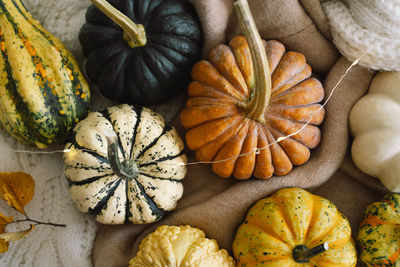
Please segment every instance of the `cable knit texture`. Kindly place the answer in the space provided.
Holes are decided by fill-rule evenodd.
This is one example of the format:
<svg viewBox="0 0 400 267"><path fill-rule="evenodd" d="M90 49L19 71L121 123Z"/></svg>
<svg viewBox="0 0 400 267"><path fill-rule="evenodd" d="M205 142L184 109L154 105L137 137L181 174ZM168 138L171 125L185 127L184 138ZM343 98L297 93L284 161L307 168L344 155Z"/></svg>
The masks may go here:
<svg viewBox="0 0 400 267"><path fill-rule="evenodd" d="M19 143L0 126L0 171L23 171L32 175L35 181L35 194L32 200L24 209L31 218L46 222L62 223L68 226L64 228L47 226L38 226L35 230L22 240L11 243L8 253L0 254L0 266L14 267L18 266L41 267L83 267L92 266L91 255L93 240L96 233L96 224L94 218L78 211L68 192L68 184L65 178L62 153L52 154L38 154L16 153L11 150L36 150ZM82 64L84 59L78 39L78 33L84 22L86 9L91 4L89 0L23 0L25 6L32 14L35 19L39 20L46 29L60 39ZM178 97L170 102L152 109L164 115L167 121L174 117L184 102L184 97ZM99 110L114 104L99 95L96 90L92 87L92 105L91 110ZM0 212L16 219L24 218L6 205L5 201L0 201ZM30 224L7 225L7 232L27 229ZM64 146L60 146L52 149L62 149Z"/></svg>
<svg viewBox="0 0 400 267"><path fill-rule="evenodd" d="M360 65L377 70L395 70L400 71L400 1L396 0L344 0L342 1L334 0L322 2L323 8L330 22L334 42L343 55L352 61L364 54L366 55L360 60Z"/></svg>
<svg viewBox="0 0 400 267"><path fill-rule="evenodd" d="M68 185L64 176L64 165L61 153L55 154L38 154L16 153L6 149L14 149L33 150L31 148L19 143L13 138L1 126L0 135L0 171L23 171L31 174L35 180L35 194L33 199L25 208L28 215L33 219L67 224L66 228L43 226L39 226L30 234L22 240L11 243L8 252L0 256L0 266L28 266L53 267L57 266L74 267L82 267L91 266L91 249L96 230L96 225L93 218L82 214L77 210L68 193ZM76 38L84 19L84 13L90 2L79 0L25 0L24 3L28 10L51 32L61 39L74 54L81 58L79 44ZM0 210L3 214L11 215L16 219L23 217L7 206L4 201L1 201ZM28 228L28 224L20 224L7 226L7 231L21 230Z"/></svg>

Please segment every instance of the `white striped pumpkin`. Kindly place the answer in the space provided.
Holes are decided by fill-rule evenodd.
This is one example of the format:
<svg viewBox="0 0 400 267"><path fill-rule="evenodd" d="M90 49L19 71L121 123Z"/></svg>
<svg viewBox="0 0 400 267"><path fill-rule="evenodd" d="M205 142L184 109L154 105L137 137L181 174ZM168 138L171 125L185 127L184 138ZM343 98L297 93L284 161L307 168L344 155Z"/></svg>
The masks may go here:
<svg viewBox="0 0 400 267"><path fill-rule="evenodd" d="M66 164L65 174L70 184L70 193L80 211L94 214L100 223L109 224L121 224L127 222L138 224L152 223L162 218L166 211L174 209L183 192L183 187L181 181L186 175L186 156L182 153L184 146L183 142L174 128L165 124L161 116L147 108L137 107L126 105L120 105L97 112L90 113L87 118L83 120L76 125L72 139L65 147L70 151L64 153L64 160Z"/></svg>

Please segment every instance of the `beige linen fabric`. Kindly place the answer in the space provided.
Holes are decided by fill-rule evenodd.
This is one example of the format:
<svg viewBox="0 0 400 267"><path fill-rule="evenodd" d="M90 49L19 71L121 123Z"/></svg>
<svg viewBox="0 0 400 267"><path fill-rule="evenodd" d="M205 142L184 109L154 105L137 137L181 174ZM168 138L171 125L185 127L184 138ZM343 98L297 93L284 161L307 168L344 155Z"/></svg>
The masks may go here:
<svg viewBox="0 0 400 267"><path fill-rule="evenodd" d="M315 189L309 190L313 193L326 198L334 202L337 207L349 220L351 225L353 238L355 238L364 213L367 206L374 202L379 201L383 196L382 194L360 182L354 179L352 175L349 175L340 169L323 185ZM357 266L363 266L359 260Z"/></svg>
<svg viewBox="0 0 400 267"><path fill-rule="evenodd" d="M298 187L310 189L327 196L342 195L346 193L346 197L341 199L362 205L368 202L368 196L356 203L357 196L350 195L353 186L361 186L360 192L374 191L355 180L350 182L342 172L335 174L343 185L348 184L349 188L340 193L340 187L336 186L331 187L329 183L319 188L324 183L337 171L347 151L348 143L348 115L353 103L366 92L373 74L364 68L356 66L349 73L339 86L326 107L326 118L322 128L322 142L312 153L311 160L304 165L297 167L289 174L283 177L274 177L266 181L253 179L239 182L232 179L223 179L216 176L208 165L189 165L188 174L184 182L185 194L178 204L178 208L158 223L149 225L102 226L94 243L93 262L96 267L108 267L127 266L129 259L135 255L138 245L143 237L151 232L159 225L167 224L172 225L190 224L205 231L208 237L215 238L222 248L230 250L233 237L237 227L243 221L246 211L256 201L283 187ZM327 97L351 63L344 58L340 58L337 52L329 40L330 36L324 15L318 1L312 0L268 0L248 0L262 37L266 39L274 38L284 43L289 50L296 50L305 54L308 62L323 80ZM205 43L204 55L216 44L226 42L238 32L236 20L233 12L231 0L192 0L199 14L203 27ZM184 133L177 118L175 124L183 137ZM354 221L358 222L362 212L348 212L357 216ZM195 161L192 151L186 151L190 161Z"/></svg>
<svg viewBox="0 0 400 267"><path fill-rule="evenodd" d="M248 0L249 4L256 22L259 32L264 39L276 39L285 44L287 50L295 50L302 53L306 56L308 63L312 66L314 71L321 73L327 73L336 61L338 60L339 54L330 42L321 33L313 22L312 18L306 14L309 12L317 19L319 27L323 32L328 32L323 13L318 1L314 0L302 0L303 4L309 7L309 11L306 11L298 0L274 0L270 1L262 0ZM240 33L233 7L234 0L191 0L197 11L203 27L204 37L204 57L216 44L225 43Z"/></svg>

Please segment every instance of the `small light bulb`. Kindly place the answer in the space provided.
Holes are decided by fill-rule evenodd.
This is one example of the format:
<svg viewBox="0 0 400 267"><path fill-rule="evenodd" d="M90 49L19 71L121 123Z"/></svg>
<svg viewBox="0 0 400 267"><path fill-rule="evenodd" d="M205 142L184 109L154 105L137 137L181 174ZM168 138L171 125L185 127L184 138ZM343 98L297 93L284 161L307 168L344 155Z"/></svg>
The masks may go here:
<svg viewBox="0 0 400 267"><path fill-rule="evenodd" d="M283 141L285 138L286 137L279 137L277 140L277 142Z"/></svg>

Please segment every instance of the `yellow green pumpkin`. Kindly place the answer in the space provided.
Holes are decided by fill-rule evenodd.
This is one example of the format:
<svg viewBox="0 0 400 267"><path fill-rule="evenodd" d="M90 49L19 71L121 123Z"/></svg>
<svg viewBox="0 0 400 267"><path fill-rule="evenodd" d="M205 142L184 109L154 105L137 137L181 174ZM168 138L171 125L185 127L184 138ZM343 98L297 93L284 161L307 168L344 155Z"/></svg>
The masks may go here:
<svg viewBox="0 0 400 267"><path fill-rule="evenodd" d="M358 244L360 249L360 259L368 266L400 266L400 193L391 193L383 198L380 202L376 202L368 206L364 215L363 223L361 223L357 237Z"/></svg>
<svg viewBox="0 0 400 267"><path fill-rule="evenodd" d="M351 237L351 230L349 222L344 215L340 213L331 201L298 188L286 188L278 191L269 197L258 201L249 211L243 224L238 229L233 244L233 252L238 266L245 267L253 266L266 267L275 267L279 266L292 267L348 267L356 265L357 259L355 244Z"/></svg>

